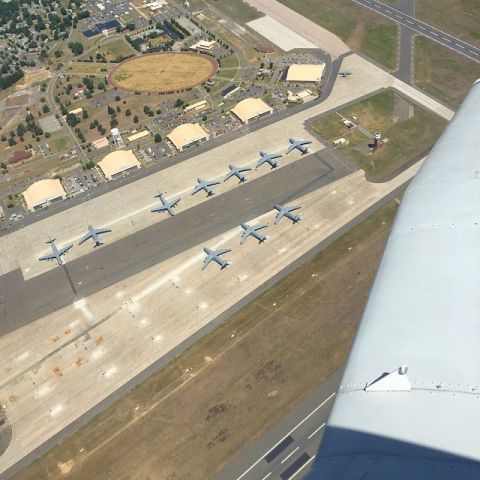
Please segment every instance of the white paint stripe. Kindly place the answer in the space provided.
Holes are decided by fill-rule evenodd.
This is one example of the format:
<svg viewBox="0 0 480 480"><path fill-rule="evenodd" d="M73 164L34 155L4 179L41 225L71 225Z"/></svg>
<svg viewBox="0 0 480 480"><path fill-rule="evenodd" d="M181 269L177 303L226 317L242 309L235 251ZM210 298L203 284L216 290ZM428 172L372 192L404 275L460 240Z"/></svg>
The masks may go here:
<svg viewBox="0 0 480 480"><path fill-rule="evenodd" d="M438 37L438 34L436 32L431 31L429 32L432 36L433 35Z"/></svg>
<svg viewBox="0 0 480 480"><path fill-rule="evenodd" d="M466 48L462 45L457 43L455 45L461 48L465 49Z"/></svg>
<svg viewBox="0 0 480 480"><path fill-rule="evenodd" d="M325 423L324 423L318 427L315 431L310 434L307 438L310 439L317 433L325 426Z"/></svg>
<svg viewBox="0 0 480 480"><path fill-rule="evenodd" d="M426 29L426 28L420 25L418 25L418 29L419 28L425 31Z"/></svg>
<svg viewBox="0 0 480 480"><path fill-rule="evenodd" d="M442 37L443 40L449 42L451 42L451 39L444 37Z"/></svg>
<svg viewBox="0 0 480 480"><path fill-rule="evenodd" d="M306 463L290 477L289 478L288 480L291 480L299 474L306 466L312 462L316 455L313 455Z"/></svg>
<svg viewBox="0 0 480 480"><path fill-rule="evenodd" d="M415 23L413 21L409 20L407 20L407 24L408 23L413 25Z"/></svg>
<svg viewBox="0 0 480 480"><path fill-rule="evenodd" d="M262 478L262 480L266 480L268 478L272 475L272 472L269 472L267 475Z"/></svg>
<svg viewBox="0 0 480 480"><path fill-rule="evenodd" d="M309 418L320 408L328 402L332 398L335 396L335 392L328 397L311 412L281 439L272 447L266 452L253 464L239 476L236 480L240 480L249 472L259 463L263 460L263 458L267 455L283 441L287 437Z"/></svg>
<svg viewBox="0 0 480 480"><path fill-rule="evenodd" d="M300 447L298 445L294 450L283 459L280 463L282 464L288 460L292 455L298 451Z"/></svg>
<svg viewBox="0 0 480 480"><path fill-rule="evenodd" d="M399 15L395 14L395 17L401 19L403 18Z"/></svg>

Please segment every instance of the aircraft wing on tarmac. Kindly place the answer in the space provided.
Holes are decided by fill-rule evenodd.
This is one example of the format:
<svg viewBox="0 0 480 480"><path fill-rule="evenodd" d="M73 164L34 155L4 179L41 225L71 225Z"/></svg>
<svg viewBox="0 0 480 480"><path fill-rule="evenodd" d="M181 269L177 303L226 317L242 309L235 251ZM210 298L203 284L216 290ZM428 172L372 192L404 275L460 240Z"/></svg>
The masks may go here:
<svg viewBox="0 0 480 480"><path fill-rule="evenodd" d="M450 124L435 145L421 169L405 193L393 227L328 421L323 439L307 479L327 480L480 479L480 317L480 174L480 80L477 80Z"/></svg>

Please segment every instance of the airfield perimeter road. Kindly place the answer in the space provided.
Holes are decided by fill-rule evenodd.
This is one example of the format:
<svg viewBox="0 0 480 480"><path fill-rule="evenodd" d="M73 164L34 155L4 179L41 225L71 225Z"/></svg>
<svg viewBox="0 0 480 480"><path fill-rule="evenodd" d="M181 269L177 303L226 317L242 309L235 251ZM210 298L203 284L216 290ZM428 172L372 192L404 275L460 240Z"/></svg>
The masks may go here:
<svg viewBox="0 0 480 480"><path fill-rule="evenodd" d="M447 47L475 61L480 62L480 49L458 38L417 19L389 5L373 0L353 0L358 4L370 9L403 26L407 27L415 32Z"/></svg>
<svg viewBox="0 0 480 480"><path fill-rule="evenodd" d="M0 336L5 334L69 304L79 298L83 298L194 246L236 226L271 210L276 203L288 202L307 193L315 190L351 172L330 153L324 150L293 163L234 189L141 230L136 233L117 241L92 250L86 255L25 281L20 268L0 276Z"/></svg>
<svg viewBox="0 0 480 480"><path fill-rule="evenodd" d="M258 440L243 452L217 476L216 480L283 480L290 478L296 474L295 479L301 478L301 473L307 473L309 464L314 457L323 435L324 427L333 405L334 396L342 377L343 369L339 369L328 378L318 387L272 427Z"/></svg>

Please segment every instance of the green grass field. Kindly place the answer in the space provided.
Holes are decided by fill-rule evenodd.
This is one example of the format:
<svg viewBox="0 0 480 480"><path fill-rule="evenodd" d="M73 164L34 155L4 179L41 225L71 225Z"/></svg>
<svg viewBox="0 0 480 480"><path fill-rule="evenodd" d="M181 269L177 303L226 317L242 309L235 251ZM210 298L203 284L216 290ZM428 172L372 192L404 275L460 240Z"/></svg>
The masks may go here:
<svg viewBox="0 0 480 480"><path fill-rule="evenodd" d="M200 9L205 8L205 6L211 6L240 25L261 17L263 14L241 0L223 0L219 1L207 0L191 0L190 3Z"/></svg>
<svg viewBox="0 0 480 480"><path fill-rule="evenodd" d="M362 52L375 61L390 69L395 68L396 58L396 25L383 17L371 11L356 4L351 0L304 0L300 2L296 0L280 0L280 2L335 34L354 50Z"/></svg>
<svg viewBox="0 0 480 480"><path fill-rule="evenodd" d="M417 86L454 108L458 108L467 92L469 91L473 81L480 77L480 64L473 61L443 46L424 37L416 37L415 42L415 82Z"/></svg>
<svg viewBox="0 0 480 480"><path fill-rule="evenodd" d="M364 170L371 179L380 180L397 172L419 155L423 153L433 145L446 125L445 120L415 105L413 117L403 120L397 121L394 115L395 94L391 91L385 91L340 111L318 118L312 122L312 127L324 140L331 142L343 136L349 143L341 148L343 154L360 168ZM383 138L389 140L379 149L373 153L368 153L368 144L372 142L358 130L349 130L342 124L340 115L349 119L353 116L357 117L361 125L372 133L377 131L381 132Z"/></svg>
<svg viewBox="0 0 480 480"><path fill-rule="evenodd" d="M416 17L424 21L464 40L472 43L480 47L480 0L416 0L415 9Z"/></svg>

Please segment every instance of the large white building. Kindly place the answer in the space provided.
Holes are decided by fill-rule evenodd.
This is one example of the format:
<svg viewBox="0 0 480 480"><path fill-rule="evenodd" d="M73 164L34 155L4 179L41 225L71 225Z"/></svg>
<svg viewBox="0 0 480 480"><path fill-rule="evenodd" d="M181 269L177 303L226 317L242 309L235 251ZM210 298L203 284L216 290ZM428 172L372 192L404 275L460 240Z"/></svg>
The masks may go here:
<svg viewBox="0 0 480 480"><path fill-rule="evenodd" d="M31 185L22 193L28 210L33 211L38 210L38 209L49 205L53 202L60 200L65 199L67 195L59 179L44 179L36 182Z"/></svg>
<svg viewBox="0 0 480 480"><path fill-rule="evenodd" d="M195 144L205 141L209 139L209 135L199 124L185 123L173 129L167 136L168 140L170 141L179 152L181 152L186 148Z"/></svg>
<svg viewBox="0 0 480 480"><path fill-rule="evenodd" d="M273 113L273 109L261 99L252 97L243 100L238 103L231 111L235 116L239 118L242 123L247 124L251 121L271 114Z"/></svg>
<svg viewBox="0 0 480 480"><path fill-rule="evenodd" d="M122 174L130 172L140 168L141 165L132 150L117 150L105 156L97 165L107 180L111 180Z"/></svg>
<svg viewBox="0 0 480 480"><path fill-rule="evenodd" d="M286 81L290 83L292 82L303 83L317 83L321 81L325 68L324 62L319 64L294 64L289 66L287 74Z"/></svg>

